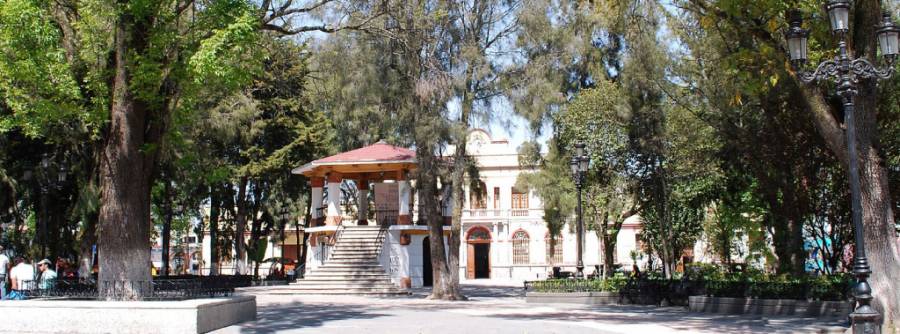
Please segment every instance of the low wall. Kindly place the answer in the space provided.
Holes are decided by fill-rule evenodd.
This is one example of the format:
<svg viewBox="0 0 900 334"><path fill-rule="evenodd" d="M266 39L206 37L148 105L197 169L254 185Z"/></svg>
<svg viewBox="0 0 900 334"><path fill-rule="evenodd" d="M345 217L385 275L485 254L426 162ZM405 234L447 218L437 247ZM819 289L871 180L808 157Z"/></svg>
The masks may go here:
<svg viewBox="0 0 900 334"><path fill-rule="evenodd" d="M43 300L7 301L0 302L0 313L3 319L0 323L0 333L190 333L204 333L245 321L256 319L256 301L254 296L233 296L229 297L178 301L108 301Z"/></svg>
<svg viewBox="0 0 900 334"><path fill-rule="evenodd" d="M772 315L783 315L825 318L846 318L853 308L853 303L848 301L813 301L786 299L765 299L693 296L689 298L689 310L694 312L737 314Z"/></svg>
<svg viewBox="0 0 900 334"><path fill-rule="evenodd" d="M657 304L657 301L650 298L639 296L629 296L623 295L617 292L578 292L554 293L532 292L526 292L526 303L563 303L593 305L652 305Z"/></svg>

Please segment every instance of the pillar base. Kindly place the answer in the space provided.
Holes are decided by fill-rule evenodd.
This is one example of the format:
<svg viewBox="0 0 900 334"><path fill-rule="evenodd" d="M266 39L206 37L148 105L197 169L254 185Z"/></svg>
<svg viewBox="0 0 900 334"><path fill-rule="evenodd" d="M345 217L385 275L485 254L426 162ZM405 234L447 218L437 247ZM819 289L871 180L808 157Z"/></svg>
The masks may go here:
<svg viewBox="0 0 900 334"><path fill-rule="evenodd" d="M362 226L364 226L369 225L367 219L362 219L357 221L357 225Z"/></svg>
<svg viewBox="0 0 900 334"><path fill-rule="evenodd" d="M325 218L324 225L327 226L337 226L341 225L342 221L342 217L340 216L329 216Z"/></svg>
<svg viewBox="0 0 900 334"><path fill-rule="evenodd" d="M411 217L408 215L399 215L397 218L397 225L411 225Z"/></svg>

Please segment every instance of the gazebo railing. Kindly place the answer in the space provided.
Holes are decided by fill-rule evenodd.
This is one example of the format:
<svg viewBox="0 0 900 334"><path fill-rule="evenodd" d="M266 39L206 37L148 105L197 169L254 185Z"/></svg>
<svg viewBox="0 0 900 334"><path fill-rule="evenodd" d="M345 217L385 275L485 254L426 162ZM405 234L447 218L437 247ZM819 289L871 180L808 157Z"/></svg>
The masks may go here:
<svg viewBox="0 0 900 334"><path fill-rule="evenodd" d="M376 209L375 212L375 220L378 225L383 227L395 225L397 224L398 217L399 215L399 211L395 209Z"/></svg>

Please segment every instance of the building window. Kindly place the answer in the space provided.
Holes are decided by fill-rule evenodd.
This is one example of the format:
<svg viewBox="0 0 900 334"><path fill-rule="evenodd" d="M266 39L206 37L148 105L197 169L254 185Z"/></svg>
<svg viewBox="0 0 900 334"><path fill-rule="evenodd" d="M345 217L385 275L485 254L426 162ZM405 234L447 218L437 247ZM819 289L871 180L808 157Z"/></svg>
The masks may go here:
<svg viewBox="0 0 900 334"><path fill-rule="evenodd" d="M529 203L528 202L528 190L523 191L513 187L511 191L511 200L512 216L527 216L528 214Z"/></svg>
<svg viewBox="0 0 900 334"><path fill-rule="evenodd" d="M523 230L519 230L514 233L512 238L513 256L513 265L530 264L529 249L529 237L527 233Z"/></svg>
<svg viewBox="0 0 900 334"><path fill-rule="evenodd" d="M563 239L562 235L558 235L555 239L551 239L548 234L545 240L546 245L547 263L552 264L563 264Z"/></svg>
<svg viewBox="0 0 900 334"><path fill-rule="evenodd" d="M476 210L482 210L486 209L486 204L487 198L486 187L484 182L479 181L477 188L473 187L470 191L470 208Z"/></svg>
<svg viewBox="0 0 900 334"><path fill-rule="evenodd" d="M493 208L496 209L500 209L501 204L500 203L500 188L498 187L494 187L493 192Z"/></svg>
<svg viewBox="0 0 900 334"><path fill-rule="evenodd" d="M470 230L467 240L472 241L491 241L490 232L486 228L482 227L475 227Z"/></svg>

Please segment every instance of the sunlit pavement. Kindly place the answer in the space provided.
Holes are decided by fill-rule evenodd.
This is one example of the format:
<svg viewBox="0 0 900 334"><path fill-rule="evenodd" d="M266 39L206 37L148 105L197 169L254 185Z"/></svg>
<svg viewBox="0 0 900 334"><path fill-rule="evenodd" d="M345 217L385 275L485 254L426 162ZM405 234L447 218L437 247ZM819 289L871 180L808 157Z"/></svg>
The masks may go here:
<svg viewBox="0 0 900 334"><path fill-rule="evenodd" d="M526 304L524 298L524 292L519 282L484 281L463 281L463 291L471 300L463 302L436 301L425 299L430 289L414 289L412 295L407 297L310 296L257 294L258 311L257 320L221 329L214 333L354 333L359 334L392 333L442 333L465 334L498 333L691 333L840 333L841 321L826 322L809 318L758 317L691 313L680 307L620 306L592 306L561 304Z"/></svg>

